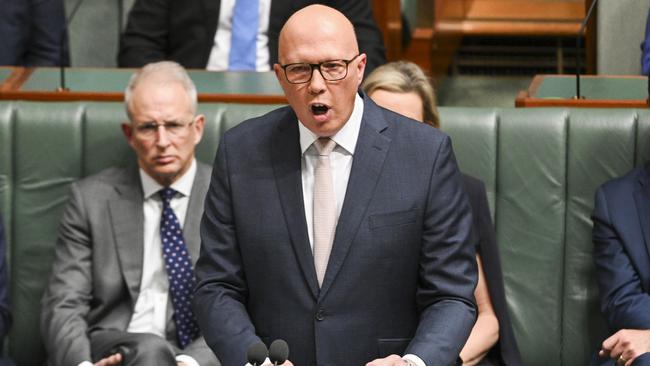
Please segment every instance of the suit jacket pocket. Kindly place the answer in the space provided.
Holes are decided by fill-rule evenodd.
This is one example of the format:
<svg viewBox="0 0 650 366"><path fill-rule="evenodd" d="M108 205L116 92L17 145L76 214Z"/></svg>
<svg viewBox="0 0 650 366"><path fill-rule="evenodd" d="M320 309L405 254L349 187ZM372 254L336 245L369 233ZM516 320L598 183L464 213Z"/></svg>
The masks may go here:
<svg viewBox="0 0 650 366"><path fill-rule="evenodd" d="M411 338L385 338L383 339L378 339L378 344L379 358L383 358L393 354L397 355L402 356L407 347L411 340Z"/></svg>
<svg viewBox="0 0 650 366"><path fill-rule="evenodd" d="M369 218L369 224L371 230L377 229L382 227L403 225L413 223L417 221L418 211L416 208L411 210L401 211L371 215Z"/></svg>

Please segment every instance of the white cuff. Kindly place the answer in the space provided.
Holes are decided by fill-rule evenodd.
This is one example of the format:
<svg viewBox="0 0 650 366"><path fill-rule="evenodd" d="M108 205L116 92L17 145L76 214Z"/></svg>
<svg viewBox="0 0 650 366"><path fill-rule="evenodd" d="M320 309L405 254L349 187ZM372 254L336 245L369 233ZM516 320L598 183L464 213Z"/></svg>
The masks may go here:
<svg viewBox="0 0 650 366"><path fill-rule="evenodd" d="M175 358L177 362L181 362L188 366L200 366L198 362L193 358L190 356L182 354L178 355Z"/></svg>
<svg viewBox="0 0 650 366"><path fill-rule="evenodd" d="M89 361L84 361L79 364L77 365L80 366L93 366L93 363Z"/></svg>
<svg viewBox="0 0 650 366"><path fill-rule="evenodd" d="M419 357L417 355L411 354L407 354L402 357L405 361L406 360L410 361L414 363L418 366L426 366L425 362Z"/></svg>
<svg viewBox="0 0 650 366"><path fill-rule="evenodd" d="M269 358L267 357L262 365L259 366L272 366L272 365ZM248 363L244 366L252 366L252 365Z"/></svg>

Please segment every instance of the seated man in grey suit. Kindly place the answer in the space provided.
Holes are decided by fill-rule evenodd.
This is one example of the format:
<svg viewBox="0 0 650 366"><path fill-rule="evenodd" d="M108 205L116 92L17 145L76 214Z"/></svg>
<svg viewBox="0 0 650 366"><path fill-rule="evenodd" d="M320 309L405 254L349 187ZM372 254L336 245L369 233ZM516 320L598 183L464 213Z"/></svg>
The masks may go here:
<svg viewBox="0 0 650 366"><path fill-rule="evenodd" d="M201 226L202 251L196 268L198 282L193 304L207 343L227 366L244 365L249 347L261 341L268 345L275 339L285 339L290 347L288 365L375 366L404 365L435 366L455 363L477 317L473 294L477 278L471 211L448 137L440 131L377 106L359 90L367 59L359 50L352 23L336 9L314 4L293 14L280 31L278 64L273 67L290 105L229 129L220 142Z"/></svg>
<svg viewBox="0 0 650 366"><path fill-rule="evenodd" d="M138 165L127 168L111 168L73 184L69 201L62 218L51 277L42 301L41 325L43 338L52 366L96 365L207 366L220 364L200 335L189 303L194 282L193 265L199 253L199 222L209 179L209 167L195 161L194 150L203 135L204 116L196 115L197 93L194 84L180 65L172 62L162 62L148 65L133 75L125 92L125 102L130 122L122 125L123 132L137 156Z"/></svg>

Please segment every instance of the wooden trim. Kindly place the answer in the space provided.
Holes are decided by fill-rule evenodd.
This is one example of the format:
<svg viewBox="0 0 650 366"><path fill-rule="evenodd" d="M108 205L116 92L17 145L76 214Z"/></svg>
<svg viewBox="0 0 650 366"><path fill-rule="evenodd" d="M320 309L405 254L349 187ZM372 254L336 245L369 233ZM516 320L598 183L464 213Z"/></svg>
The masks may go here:
<svg viewBox="0 0 650 366"><path fill-rule="evenodd" d="M537 98L536 95L542 83L546 77L565 78L575 78L575 75L536 75L533 79L528 89L519 91L515 100L515 107L519 108L532 107L570 107L593 108L646 108L650 107L650 101L646 99L631 100L577 99L555 99ZM624 78L637 79L643 77L635 75L583 75L580 77L585 79L594 78L614 78L619 79Z"/></svg>
<svg viewBox="0 0 650 366"><path fill-rule="evenodd" d="M575 99L549 99L529 98L521 95L521 90L515 101L515 106L519 108L532 107L554 107L605 108L648 108L649 104L648 100L593 100L583 99L579 100Z"/></svg>
<svg viewBox="0 0 650 366"><path fill-rule="evenodd" d="M374 18L382 34L386 52L387 61L395 61L401 59L402 49L402 24L400 4L400 0L373 0L372 3Z"/></svg>
<svg viewBox="0 0 650 366"><path fill-rule="evenodd" d="M120 102L124 100L124 94L121 92L82 92L60 91L27 91L13 90L11 91L0 91L0 100L16 100L39 101L55 102L62 101L115 101ZM285 95L261 95L239 94L219 94L199 93L198 98L199 102L211 102L254 104L286 104L287 102Z"/></svg>
<svg viewBox="0 0 650 366"><path fill-rule="evenodd" d="M580 23L562 22L550 22L506 21L482 20L474 20L452 21L442 20L437 23L436 28L436 33L453 33L465 35L495 35L518 36L576 36L580 27Z"/></svg>
<svg viewBox="0 0 650 366"><path fill-rule="evenodd" d="M468 8L466 15L467 19L520 20L543 21L568 21L580 23L585 15L585 10L584 3L580 2L568 2L562 1L558 2L523 0L474 0Z"/></svg>

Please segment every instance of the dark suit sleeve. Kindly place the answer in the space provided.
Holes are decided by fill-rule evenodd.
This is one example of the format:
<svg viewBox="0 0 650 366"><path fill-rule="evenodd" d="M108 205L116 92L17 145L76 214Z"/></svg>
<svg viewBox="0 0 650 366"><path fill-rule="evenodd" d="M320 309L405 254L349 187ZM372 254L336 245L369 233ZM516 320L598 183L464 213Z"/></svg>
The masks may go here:
<svg viewBox="0 0 650 366"><path fill-rule="evenodd" d="M169 9L170 5L169 0L136 0L133 7L130 11L126 28L120 39L118 62L118 67L141 67L151 62L161 61L166 59L169 45L168 41L169 23Z"/></svg>
<svg viewBox="0 0 650 366"><path fill-rule="evenodd" d="M449 138L446 136L438 151L430 183L428 199L425 209L417 302L421 312L420 321L415 335L405 353L412 353L423 359L427 365L449 365L454 364L473 327L477 312L474 300L474 290L477 280L477 267L475 257L475 245L476 241L472 228L472 218L470 206L456 165Z"/></svg>
<svg viewBox="0 0 650 366"><path fill-rule="evenodd" d="M260 340L256 335L245 305L248 291L245 279L243 265L238 246L231 203L227 153L227 136L226 134L219 145L211 182L206 198L204 214L201 224L201 252L196 266L197 286L193 301L194 311L206 341L224 365L243 365L246 361L245 356L248 346Z"/></svg>
<svg viewBox="0 0 650 366"><path fill-rule="evenodd" d="M332 1L332 6L342 12L353 23L359 46L360 52L366 53L368 57L368 61L366 66L365 75L369 75L375 68L387 62L386 61L385 51L381 33L373 17L370 0L359 0L357 1L343 0Z"/></svg>
<svg viewBox="0 0 650 366"><path fill-rule="evenodd" d="M12 321L9 303L9 294L6 259L6 244L3 224L2 223L2 217L0 217L0 343L2 343L2 339L7 335Z"/></svg>
<svg viewBox="0 0 650 366"><path fill-rule="evenodd" d="M92 289L91 256L92 246L82 196L76 184L73 184L70 200L63 214L55 250L55 257L49 282L42 300L41 317L41 331L43 342L48 353L51 364L55 366L72 365L77 365L81 362L91 360L90 343L86 333L88 327L85 317L88 313Z"/></svg>
<svg viewBox="0 0 650 366"><path fill-rule="evenodd" d="M490 298L499 323L499 339L497 344L498 350L494 350L501 358L502 363L506 365L522 365L523 363L513 332L507 307L499 250L489 207L485 186L483 182L475 178L464 176L465 186L468 192L479 239L478 251L480 255Z"/></svg>
<svg viewBox="0 0 650 366"><path fill-rule="evenodd" d="M31 0L31 12L30 16L31 26L27 51L25 56L24 65L29 66L54 66L61 65L62 61L65 66L69 65L67 46L67 38L65 34L65 16L63 0ZM62 45L64 49L62 53L61 49Z"/></svg>
<svg viewBox="0 0 650 366"><path fill-rule="evenodd" d="M0 22L0 65L33 66L52 66L59 65L63 59L63 65L68 65L67 41L63 41L65 49L61 55L61 41L65 36L65 18L63 0L22 0L20 1L5 1L1 2Z"/></svg>
<svg viewBox="0 0 650 366"><path fill-rule="evenodd" d="M647 20L646 25L645 38L641 45L642 53L642 57L641 61L642 65L642 75L650 75L650 11L649 11Z"/></svg>
<svg viewBox="0 0 650 366"><path fill-rule="evenodd" d="M642 288L641 281L625 249L617 228L613 225L612 215L617 213L610 212L609 197L601 187L596 193L595 206L592 216L593 224L594 259L596 267L596 275L601 301L601 309L612 329L650 329L650 297ZM631 245L644 245L640 241Z"/></svg>

